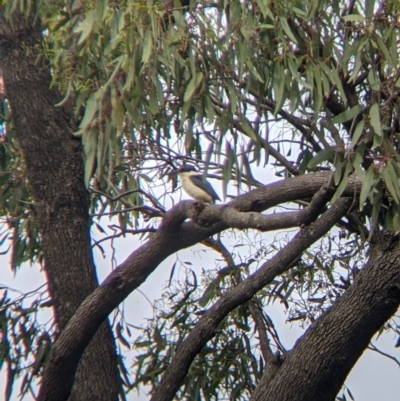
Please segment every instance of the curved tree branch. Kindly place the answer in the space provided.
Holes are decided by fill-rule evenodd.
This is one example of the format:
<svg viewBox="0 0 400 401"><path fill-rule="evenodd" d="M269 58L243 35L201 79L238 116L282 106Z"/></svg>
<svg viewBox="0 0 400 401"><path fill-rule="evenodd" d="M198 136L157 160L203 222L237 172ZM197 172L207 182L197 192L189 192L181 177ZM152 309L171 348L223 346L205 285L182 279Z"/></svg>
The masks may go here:
<svg viewBox="0 0 400 401"><path fill-rule="evenodd" d="M54 345L47 363L39 395L40 401L63 401L68 398L76 368L82 353L102 322L116 306L124 300L134 289L138 288L165 258L179 250L193 245L211 236L228 228L226 224L218 220L206 227L200 226L193 221L184 222L187 218L200 216L206 221L211 222L207 214L213 214L214 207L209 206L199 211L192 201L183 201L172 208L165 216L158 230L153 237L135 251L105 279L103 283L84 301ZM276 205L298 199L311 198L322 187L330 181L331 173L317 173L282 180L242 195L225 205L219 206L220 209L231 208L241 212L260 212ZM361 183L357 178L349 177L348 186L342 196L352 196L361 189ZM288 264L295 258L290 255ZM64 377L63 383L59 382L59 377ZM307 229L300 231L306 236Z"/></svg>
<svg viewBox="0 0 400 401"><path fill-rule="evenodd" d="M276 213L268 215L263 215L256 212L239 212L233 208L224 208L221 213L220 208L215 207L209 210L215 211L214 221L219 218L221 222L225 223L229 228L246 229L255 229L262 232L295 227L309 224L319 216L322 207L325 206L330 197L334 193L334 188L320 190L313 198L311 203L305 208L295 212L288 212Z"/></svg>
<svg viewBox="0 0 400 401"><path fill-rule="evenodd" d="M257 330L258 331L260 347L261 352L266 365L264 374L268 376L271 380L276 374L281 365L283 360L279 351L275 354L272 352L269 341L267 331L265 325L264 317L259 305L253 301L249 301L248 305Z"/></svg>
<svg viewBox="0 0 400 401"><path fill-rule="evenodd" d="M368 345L372 337L396 311L400 303L400 244L399 237L388 233L382 234L378 233L373 237L370 253L370 260L358 275L354 283L338 301L334 304L332 308L314 323L297 343L293 350L287 357L273 380L268 383L267 378L263 377L257 389L253 394L252 401L270 400L281 401L307 401L311 400L328 401L334 400L349 372Z"/></svg>
<svg viewBox="0 0 400 401"><path fill-rule="evenodd" d="M154 391L151 401L169 401L173 399L176 392L184 379L193 360L207 342L212 338L219 323L228 313L238 306L248 301L261 289L268 284L278 275L286 271L293 260L299 257L301 253L330 230L341 217L346 214L352 202L350 199L340 199L314 223L298 232L285 248L280 251L273 257L262 265L259 269L218 301L204 314L194 328L181 345L172 361L166 370L158 386Z"/></svg>

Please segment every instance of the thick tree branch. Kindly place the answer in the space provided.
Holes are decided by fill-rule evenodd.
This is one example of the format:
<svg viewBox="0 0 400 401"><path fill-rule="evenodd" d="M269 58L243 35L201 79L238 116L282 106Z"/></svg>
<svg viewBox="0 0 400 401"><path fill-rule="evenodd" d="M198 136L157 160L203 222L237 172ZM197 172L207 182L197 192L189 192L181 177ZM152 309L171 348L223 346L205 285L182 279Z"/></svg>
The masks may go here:
<svg viewBox="0 0 400 401"><path fill-rule="evenodd" d="M233 208L224 208L221 213L220 209L216 207L208 210L216 213L214 219L219 219L230 228L245 229L255 229L262 232L307 225L316 219L319 215L322 207L326 204L333 192L335 188L322 188L314 197L311 203L305 208L296 212L288 212L276 213L269 215L265 215L255 212L239 212Z"/></svg>
<svg viewBox="0 0 400 401"><path fill-rule="evenodd" d="M348 199L340 199L313 224L299 231L287 246L266 262L254 273L214 304L201 318L194 328L181 345L154 392L151 401L171 401L187 373L191 363L195 357L209 340L214 336L216 328L222 319L231 311L238 306L250 300L254 294L272 281L276 276L285 272L293 260L300 256L302 252L329 231L340 218L347 213L352 201Z"/></svg>
<svg viewBox="0 0 400 401"><path fill-rule="evenodd" d="M127 259L110 274L105 280L82 304L54 345L48 362L42 382L39 399L43 401L62 401L67 400L77 364L83 351L103 320L107 318L110 312L147 278L165 258L179 250L193 245L211 236L228 228L225 223L218 221L206 227L197 225L194 221L184 221L195 213L194 203L190 201L183 201L176 205L165 215L162 223L153 237L130 255ZM260 212L276 205L298 199L310 198L325 185L330 181L331 173L318 173L290 178L259 188L238 197L228 204L220 206L221 209L232 207L238 211L245 212ZM348 181L348 186L344 192L343 196L352 196L361 189L361 183L358 179L351 177ZM207 219L207 212L213 213L213 207L209 206L199 212ZM296 256L291 256L290 246L287 255L289 264ZM300 231L306 236L308 229ZM60 383L60 376L65 379ZM252 281L258 282L256 278Z"/></svg>
<svg viewBox="0 0 400 401"><path fill-rule="evenodd" d="M287 357L274 379L269 384L264 376L252 398L253 401L269 400L282 401L307 401L311 400L328 401L334 400L349 372L368 345L372 337L396 311L400 303L400 246L399 237L388 233L382 234L378 233L373 238L370 253L370 259L367 264L358 275L354 283L344 295L334 304L332 308L314 323L297 343L294 349Z"/></svg>

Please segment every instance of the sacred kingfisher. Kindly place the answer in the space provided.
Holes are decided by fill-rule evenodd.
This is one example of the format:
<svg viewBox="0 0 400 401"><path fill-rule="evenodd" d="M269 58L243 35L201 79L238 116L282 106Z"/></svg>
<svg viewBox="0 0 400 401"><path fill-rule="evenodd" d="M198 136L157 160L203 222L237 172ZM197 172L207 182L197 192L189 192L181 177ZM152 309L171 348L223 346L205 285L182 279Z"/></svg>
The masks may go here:
<svg viewBox="0 0 400 401"><path fill-rule="evenodd" d="M211 204L215 204L215 200L220 200L219 196L216 193L210 183L206 180L204 180L202 174L199 174L195 167L191 165L184 165L177 170L172 171L167 175L178 174L181 181L181 184L184 190L189 196L198 201Z"/></svg>

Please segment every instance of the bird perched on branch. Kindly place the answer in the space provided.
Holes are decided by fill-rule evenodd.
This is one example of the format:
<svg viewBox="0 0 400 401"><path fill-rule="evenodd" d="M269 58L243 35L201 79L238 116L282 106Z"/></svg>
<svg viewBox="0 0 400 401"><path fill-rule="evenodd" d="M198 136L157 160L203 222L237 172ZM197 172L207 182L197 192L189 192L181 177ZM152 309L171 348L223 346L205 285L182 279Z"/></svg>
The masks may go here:
<svg viewBox="0 0 400 401"><path fill-rule="evenodd" d="M203 178L202 174L199 173L194 166L188 165L184 165L176 170L169 172L168 175L177 174L181 180L181 184L184 190L189 196L198 201L211 204L214 204L216 200L221 200L209 182Z"/></svg>

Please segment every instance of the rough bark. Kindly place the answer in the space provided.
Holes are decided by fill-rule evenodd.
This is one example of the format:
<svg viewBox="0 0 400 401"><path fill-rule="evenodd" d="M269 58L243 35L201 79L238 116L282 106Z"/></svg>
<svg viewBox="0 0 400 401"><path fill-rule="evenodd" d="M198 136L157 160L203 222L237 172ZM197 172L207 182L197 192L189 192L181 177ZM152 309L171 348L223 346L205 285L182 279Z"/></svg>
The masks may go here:
<svg viewBox="0 0 400 401"><path fill-rule="evenodd" d="M289 353L273 380L269 383L264 376L253 396L252 401L270 400L279 401L307 401L311 400L326 401L334 400L351 369L368 345L372 337L396 311L400 303L400 242L399 237L388 233L376 235L371 246L369 261L359 274L355 282L343 296L335 303L333 307L312 325L301 339L299 339L291 353Z"/></svg>
<svg viewBox="0 0 400 401"><path fill-rule="evenodd" d="M39 221L42 247L45 261L44 265L51 297L54 303L55 318L59 329L63 329L80 304L98 285L95 272L90 242L90 222L88 213L89 199L83 180L83 154L80 141L73 137L72 116L65 109L54 107L61 97L55 91L49 89L50 77L49 68L44 57L40 55L41 29L39 20L15 14L11 21L6 19L3 13L0 19L0 46L3 59L0 60L5 82L6 94L12 109L16 137L22 150L26 165L26 172ZM110 400L117 399L119 383L115 346L109 323L105 321L89 346L79 366L70 400ZM74 377L64 378L72 384Z"/></svg>

